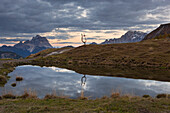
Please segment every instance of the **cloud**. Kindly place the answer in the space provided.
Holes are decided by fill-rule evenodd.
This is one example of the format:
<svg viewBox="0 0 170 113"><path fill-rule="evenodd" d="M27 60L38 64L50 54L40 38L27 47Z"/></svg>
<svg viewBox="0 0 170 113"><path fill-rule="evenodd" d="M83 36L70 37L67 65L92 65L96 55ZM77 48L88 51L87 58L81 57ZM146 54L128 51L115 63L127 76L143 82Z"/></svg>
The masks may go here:
<svg viewBox="0 0 170 113"><path fill-rule="evenodd" d="M88 40L96 40L98 38L85 38Z"/></svg>
<svg viewBox="0 0 170 113"><path fill-rule="evenodd" d="M127 30L135 28L137 25L137 29L140 30L151 29L151 26L169 22L170 18L170 0L14 0L1 0L0 7L0 37L31 37L37 34L51 32L57 28L61 28L70 29L69 32L76 32L86 30L118 30L123 29ZM68 36L65 30L60 30L55 32L63 33L62 36L53 36L49 35L49 39L61 39L65 40L73 37ZM112 33L107 31L106 33Z"/></svg>
<svg viewBox="0 0 170 113"><path fill-rule="evenodd" d="M93 36L93 38L87 38L87 40L105 40L105 38L103 38L100 36Z"/></svg>
<svg viewBox="0 0 170 113"><path fill-rule="evenodd" d="M55 36L45 36L49 39L57 39L66 40L71 38L74 37L70 35L66 33L67 34L61 33L63 34L55 34Z"/></svg>
<svg viewBox="0 0 170 113"><path fill-rule="evenodd" d="M3 38L1 39L0 40L0 44L14 44L19 41L25 41L25 39L18 39L20 38L13 39L9 39Z"/></svg>
<svg viewBox="0 0 170 113"><path fill-rule="evenodd" d="M55 42L57 43L52 43L55 44L83 44L80 42Z"/></svg>

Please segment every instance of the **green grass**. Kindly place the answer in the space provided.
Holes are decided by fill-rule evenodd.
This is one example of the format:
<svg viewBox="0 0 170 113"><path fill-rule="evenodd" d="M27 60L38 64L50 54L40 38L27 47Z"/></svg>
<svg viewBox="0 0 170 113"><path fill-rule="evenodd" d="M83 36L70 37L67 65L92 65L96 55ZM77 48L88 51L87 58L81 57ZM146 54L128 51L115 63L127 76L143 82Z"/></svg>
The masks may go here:
<svg viewBox="0 0 170 113"><path fill-rule="evenodd" d="M12 60L14 59L6 58L4 59L0 59L1 61Z"/></svg>
<svg viewBox="0 0 170 113"><path fill-rule="evenodd" d="M0 68L0 87L3 87L9 78L10 77L6 75L9 75L7 74L13 71L15 69L13 65L9 64L3 64L3 68Z"/></svg>
<svg viewBox="0 0 170 113"><path fill-rule="evenodd" d="M64 112L66 113L71 112L78 112L76 113L85 112L107 112L126 113L149 113L147 112L154 113L159 113L163 112L167 113L170 112L170 99L160 98L162 99L145 98L135 97L131 98L127 97L122 97L118 98L108 98L92 100L71 99L64 98L46 99L6 99L0 100L0 112L6 113L11 112L17 113L30 112L37 112L41 113L46 112L53 112L57 113Z"/></svg>

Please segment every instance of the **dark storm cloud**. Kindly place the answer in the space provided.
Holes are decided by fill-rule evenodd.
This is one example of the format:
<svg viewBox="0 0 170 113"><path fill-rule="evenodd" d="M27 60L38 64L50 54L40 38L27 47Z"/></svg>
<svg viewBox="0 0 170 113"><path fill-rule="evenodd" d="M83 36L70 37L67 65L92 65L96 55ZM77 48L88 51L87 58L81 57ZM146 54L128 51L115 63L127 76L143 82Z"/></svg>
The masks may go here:
<svg viewBox="0 0 170 113"><path fill-rule="evenodd" d="M79 42L58 42L56 43L52 43L55 44L83 44Z"/></svg>
<svg viewBox="0 0 170 113"><path fill-rule="evenodd" d="M129 29L129 27L139 26L139 29L147 29L147 27L142 25L159 24L168 22L170 14L168 10L170 6L170 0L0 0L0 37L4 36L15 37L19 33L42 33L49 32L56 28L68 28L70 27L77 28L73 31L79 31L84 29L95 30L103 30L124 29ZM71 37L67 36L60 36L56 38L65 40ZM147 14L156 16L155 18L149 17L148 18ZM56 37L49 37L50 39L54 39ZM66 32L64 31L57 31L60 32Z"/></svg>
<svg viewBox="0 0 170 113"><path fill-rule="evenodd" d="M15 42L21 41L25 41L27 39L18 39L20 38L13 39L9 39L4 38L0 39L0 44L15 44Z"/></svg>
<svg viewBox="0 0 170 113"><path fill-rule="evenodd" d="M48 39L59 39L66 40L74 37L72 36L71 36L68 34L59 34L61 35L51 36L47 36Z"/></svg>
<svg viewBox="0 0 170 113"><path fill-rule="evenodd" d="M87 40L106 40L103 38L100 37L102 36L93 36L93 38L87 38Z"/></svg>
<svg viewBox="0 0 170 113"><path fill-rule="evenodd" d="M96 40L98 38L85 38L88 40Z"/></svg>

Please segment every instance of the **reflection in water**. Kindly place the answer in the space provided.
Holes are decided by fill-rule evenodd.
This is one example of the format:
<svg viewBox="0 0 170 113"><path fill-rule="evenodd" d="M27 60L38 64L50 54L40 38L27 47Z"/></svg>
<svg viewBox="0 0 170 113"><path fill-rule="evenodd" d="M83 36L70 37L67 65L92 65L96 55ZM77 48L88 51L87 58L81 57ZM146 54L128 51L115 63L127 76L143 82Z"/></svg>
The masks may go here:
<svg viewBox="0 0 170 113"><path fill-rule="evenodd" d="M86 81L87 79L85 74L81 79L81 86L85 86Z"/></svg>
<svg viewBox="0 0 170 113"><path fill-rule="evenodd" d="M55 90L57 94L61 93L62 91L63 95L65 95L69 96L71 98L76 98L80 96L82 94L86 96L87 97L95 98L99 98L103 96L110 96L111 92L116 89L120 90L122 94L131 94L139 96L144 96L142 95L147 94L153 96L154 96L161 93L170 93L170 82L164 82L151 80L133 79L124 78L116 77L94 76L86 75L82 76L82 75L70 70L60 68L52 67L45 67L33 66L29 65L27 66L22 66L16 67L16 68L13 72L9 73L10 78L7 84L5 84L5 87L0 87L0 96L4 91L4 90L12 92L18 95L19 95L23 94L25 89L30 89L37 92L38 98L42 98L47 94L51 93ZM16 82L16 76L20 76L23 77L23 81L17 83L16 87L12 87L11 84L15 82Z"/></svg>
<svg viewBox="0 0 170 113"><path fill-rule="evenodd" d="M82 85L81 92L81 97L84 97L84 91L86 83L86 79L87 80L85 73L84 75L81 79L81 87Z"/></svg>

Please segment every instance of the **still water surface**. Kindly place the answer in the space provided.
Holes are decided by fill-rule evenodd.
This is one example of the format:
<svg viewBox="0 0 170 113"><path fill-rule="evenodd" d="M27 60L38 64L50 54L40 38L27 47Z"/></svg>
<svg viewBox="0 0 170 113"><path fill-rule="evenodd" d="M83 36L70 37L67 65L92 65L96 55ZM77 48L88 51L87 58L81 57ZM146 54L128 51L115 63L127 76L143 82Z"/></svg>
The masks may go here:
<svg viewBox="0 0 170 113"><path fill-rule="evenodd" d="M0 87L0 95L4 92L8 92L9 91L14 93L15 94L19 95L23 94L26 89L30 89L36 91L37 94L39 98L42 98L47 94L51 93L55 91L59 95L65 95L70 97L71 98L76 98L80 96L82 91L83 91L85 96L87 96L91 98L99 98L103 96L110 96L113 90L114 91L118 91L122 93L120 94L128 94L132 95L141 96L145 94L147 94L154 97L158 94L163 93L170 93L170 82L165 82L150 80L134 79L115 77L98 76L84 75L75 72L70 70L54 67L42 67L36 66L27 65L23 66L18 66L13 72L9 73L9 76L11 76L10 80L8 82L5 86L6 87ZM25 79L24 80L20 82L15 81L16 76L21 76ZM16 87L12 87L11 84L16 82L17 84L18 85Z"/></svg>

